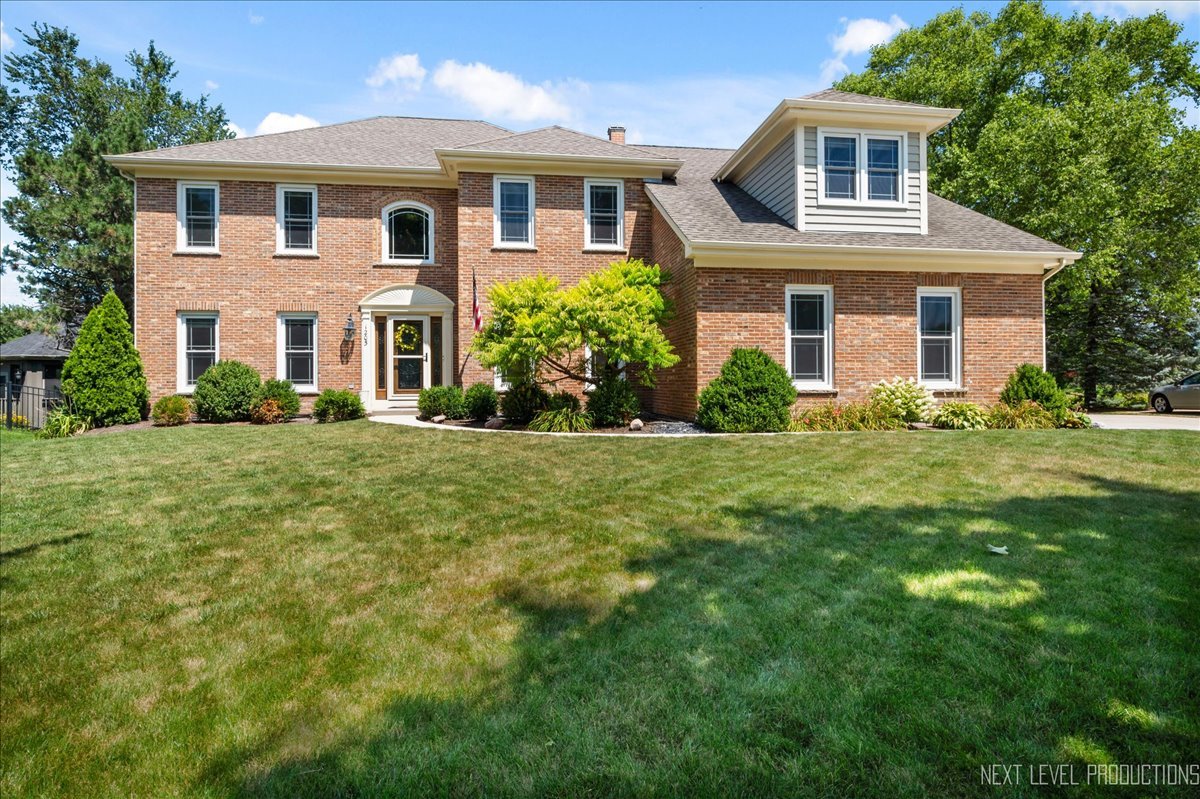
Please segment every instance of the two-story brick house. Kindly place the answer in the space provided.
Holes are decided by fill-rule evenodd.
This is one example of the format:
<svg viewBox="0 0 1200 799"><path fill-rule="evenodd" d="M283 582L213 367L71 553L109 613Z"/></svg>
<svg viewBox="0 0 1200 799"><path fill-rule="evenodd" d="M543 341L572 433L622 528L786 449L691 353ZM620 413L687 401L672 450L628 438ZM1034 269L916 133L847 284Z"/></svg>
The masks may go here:
<svg viewBox="0 0 1200 799"><path fill-rule="evenodd" d="M203 369L221 357L246 361L266 376L287 377L306 395L328 387L355 389L373 411L411 407L420 387L498 380L471 356L475 286L486 321L489 285L539 271L569 284L614 260L632 256L660 263L671 278L664 289L675 310L666 331L682 362L660 373L647 409L667 416L692 417L699 394L735 346L761 346L789 370L805 402L862 398L872 383L898 375L919 378L943 395L994 402L1006 376L1020 363L1044 361L1043 281L1080 255L926 192L925 139L959 112L829 90L782 103L737 150L626 145L622 128L611 128L608 141L557 127L516 134L480 121L383 117L292 132L108 157L136 182L135 327L153 398L190 389Z"/></svg>

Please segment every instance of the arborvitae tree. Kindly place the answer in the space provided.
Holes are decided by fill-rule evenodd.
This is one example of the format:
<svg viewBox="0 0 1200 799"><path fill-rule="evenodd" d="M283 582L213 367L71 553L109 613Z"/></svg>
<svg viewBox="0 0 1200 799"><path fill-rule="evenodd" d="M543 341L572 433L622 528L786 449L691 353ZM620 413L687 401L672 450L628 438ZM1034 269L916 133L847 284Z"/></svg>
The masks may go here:
<svg viewBox="0 0 1200 799"><path fill-rule="evenodd" d="M80 330L71 353L63 367L62 390L72 404L76 413L89 418L94 426L135 423L144 417L149 396L140 356L134 345L132 332L124 306L115 293L110 291L87 316Z"/></svg>

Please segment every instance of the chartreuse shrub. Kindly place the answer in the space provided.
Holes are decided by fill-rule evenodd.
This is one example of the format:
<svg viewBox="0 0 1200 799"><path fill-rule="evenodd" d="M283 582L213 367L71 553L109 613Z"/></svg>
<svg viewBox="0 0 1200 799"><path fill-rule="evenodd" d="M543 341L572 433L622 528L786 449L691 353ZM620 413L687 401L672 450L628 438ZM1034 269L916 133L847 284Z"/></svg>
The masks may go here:
<svg viewBox="0 0 1200 799"><path fill-rule="evenodd" d="M547 409L549 401L549 396L543 388L531 380L522 380L512 384L508 390L501 396L500 403L501 413L506 420L518 424L527 424L541 411Z"/></svg>
<svg viewBox="0 0 1200 799"><path fill-rule="evenodd" d="M464 397L462 390L456 386L432 386L421 390L418 396L418 410L421 417L427 419L440 415L443 415L450 419L459 419L468 417Z"/></svg>
<svg viewBox="0 0 1200 799"><path fill-rule="evenodd" d="M206 369L198 379L193 394L193 403L197 416L204 421L220 423L249 420L251 410L261 388L261 379L257 371L242 362L229 360L220 361Z"/></svg>
<svg viewBox="0 0 1200 799"><path fill-rule="evenodd" d="M337 422L363 418L365 414L365 408L358 394L349 390L325 389L315 400L313 408L313 417L318 423Z"/></svg>
<svg viewBox="0 0 1200 799"><path fill-rule="evenodd" d="M549 409L538 412L530 422L528 426L529 430L539 432L585 432L593 429L593 420L591 414L580 410L578 400L574 406L560 403L559 407Z"/></svg>
<svg viewBox="0 0 1200 799"><path fill-rule="evenodd" d="M634 387L629 380L617 375L611 375L603 378L597 383L587 397L587 411L592 417L593 423L598 427L625 426L640 413L640 403Z"/></svg>
<svg viewBox="0 0 1200 799"><path fill-rule="evenodd" d="M498 396L493 386L485 383L476 383L468 388L464 394L464 401L467 418L484 421L496 415L498 407Z"/></svg>
<svg viewBox="0 0 1200 799"><path fill-rule="evenodd" d="M269 400L274 401L285 419L297 416L300 411L300 397L290 380L268 379L262 384L255 398L255 406Z"/></svg>
<svg viewBox="0 0 1200 799"><path fill-rule="evenodd" d="M135 346L126 310L117 295L110 291L86 317L62 371L62 391L69 400L75 413L89 419L93 426L136 423L144 417L149 398L149 394L139 354Z"/></svg>
<svg viewBox="0 0 1200 799"><path fill-rule="evenodd" d="M87 418L71 411L67 406L63 405L49 411L41 429L34 433L36 437L45 439L70 437L87 431L91 426Z"/></svg>
<svg viewBox="0 0 1200 799"><path fill-rule="evenodd" d="M890 382L881 382L873 386L870 393L870 400L889 408L906 423L924 422L928 420L935 404L932 391L915 380L897 377Z"/></svg>
<svg viewBox="0 0 1200 799"><path fill-rule="evenodd" d="M1048 429L1056 427L1056 421L1053 415L1034 401L1024 400L1015 405L1000 403L992 408L988 418L988 426L997 429Z"/></svg>
<svg viewBox="0 0 1200 799"><path fill-rule="evenodd" d="M985 429L988 425L988 413L976 403L955 401L947 401L937 407L932 416L932 424L936 427L944 429L965 430L978 430Z"/></svg>
<svg viewBox="0 0 1200 799"><path fill-rule="evenodd" d="M1068 408L1068 399L1066 394L1058 385L1053 375L1034 364L1022 364L1009 377L1000 395L1000 400L1003 404L1015 407L1026 401L1035 402L1058 420L1064 416Z"/></svg>
<svg viewBox="0 0 1200 799"><path fill-rule="evenodd" d="M154 426L177 426L190 422L191 406L187 398L179 395L169 395L161 398L155 403L151 411L151 418Z"/></svg>
<svg viewBox="0 0 1200 799"><path fill-rule="evenodd" d="M733 349L729 358L723 365L719 375L701 392L697 419L700 425L711 431L747 433L758 432L777 432L789 429L791 408L796 398L796 391L786 370L760 348Z"/></svg>
<svg viewBox="0 0 1200 799"><path fill-rule="evenodd" d="M883 431L904 429L907 425L892 406L868 401L837 405L831 402L794 411L790 430L797 432L836 431Z"/></svg>

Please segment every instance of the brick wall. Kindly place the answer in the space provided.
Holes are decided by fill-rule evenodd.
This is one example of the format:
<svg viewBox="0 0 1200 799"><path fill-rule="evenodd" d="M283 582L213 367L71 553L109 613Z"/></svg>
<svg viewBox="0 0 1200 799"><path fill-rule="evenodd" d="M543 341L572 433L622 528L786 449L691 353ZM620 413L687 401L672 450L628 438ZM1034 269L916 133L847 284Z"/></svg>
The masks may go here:
<svg viewBox="0 0 1200 799"><path fill-rule="evenodd" d="M342 185L318 186L318 257L276 256L275 183L222 181L220 186L219 255L176 254L176 180L139 179L137 185L137 235L136 334L153 400L176 391L177 313L186 309L220 312L220 358L245 361L267 378L276 376L277 314L281 311L313 311L318 315L318 388L361 388L361 334L352 342L343 342L343 327L349 313L359 327L358 303L370 292L397 283L419 283L456 298L458 283L457 248L458 244L456 190ZM382 266L382 208L399 200L417 200L435 209L435 265L415 267Z"/></svg>
<svg viewBox="0 0 1200 799"><path fill-rule="evenodd" d="M692 418L696 411L697 391L696 311L697 287L697 272L692 261L684 258L682 244L662 215L652 207L653 220L652 227L653 237L652 260L660 265L667 279L662 289L664 296L671 305L672 316L664 327L664 332L680 359L679 364L656 373L654 389L649 393L647 407L655 413L671 417Z"/></svg>

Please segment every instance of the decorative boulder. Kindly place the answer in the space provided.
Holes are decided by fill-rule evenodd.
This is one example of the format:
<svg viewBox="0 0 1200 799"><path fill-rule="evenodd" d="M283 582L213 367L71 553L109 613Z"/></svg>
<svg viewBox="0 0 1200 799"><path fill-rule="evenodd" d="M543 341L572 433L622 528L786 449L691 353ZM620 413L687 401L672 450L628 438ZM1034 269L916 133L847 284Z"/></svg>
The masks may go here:
<svg viewBox="0 0 1200 799"><path fill-rule="evenodd" d="M505 425L505 421L503 417L492 417L485 423L484 427L487 429L503 429Z"/></svg>
<svg viewBox="0 0 1200 799"><path fill-rule="evenodd" d="M441 424L445 422L447 417L443 414L439 414L432 417L431 421L436 424Z"/></svg>
<svg viewBox="0 0 1200 799"><path fill-rule="evenodd" d="M643 429L644 425L641 419L635 418L630 422L629 429L633 431L639 431Z"/></svg>

